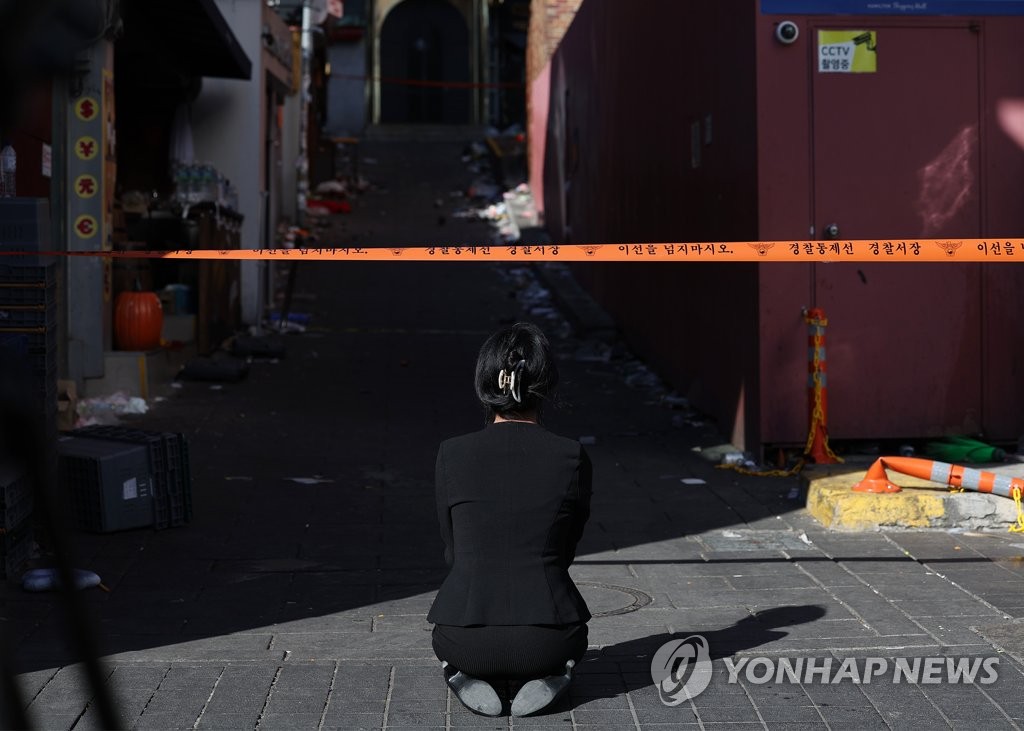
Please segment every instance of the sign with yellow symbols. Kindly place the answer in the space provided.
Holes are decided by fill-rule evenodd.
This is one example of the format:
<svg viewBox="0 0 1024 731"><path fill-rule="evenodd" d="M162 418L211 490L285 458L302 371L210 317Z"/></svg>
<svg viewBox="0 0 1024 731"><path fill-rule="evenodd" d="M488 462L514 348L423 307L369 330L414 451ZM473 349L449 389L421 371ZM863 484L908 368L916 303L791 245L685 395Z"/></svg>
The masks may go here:
<svg viewBox="0 0 1024 731"><path fill-rule="evenodd" d="M875 73L877 69L877 35L876 31L858 30L818 30L818 71L822 73Z"/></svg>
<svg viewBox="0 0 1024 731"><path fill-rule="evenodd" d="M74 102L74 109L76 117L83 122L88 122L95 118L99 112L99 106L95 98L88 96L80 98Z"/></svg>

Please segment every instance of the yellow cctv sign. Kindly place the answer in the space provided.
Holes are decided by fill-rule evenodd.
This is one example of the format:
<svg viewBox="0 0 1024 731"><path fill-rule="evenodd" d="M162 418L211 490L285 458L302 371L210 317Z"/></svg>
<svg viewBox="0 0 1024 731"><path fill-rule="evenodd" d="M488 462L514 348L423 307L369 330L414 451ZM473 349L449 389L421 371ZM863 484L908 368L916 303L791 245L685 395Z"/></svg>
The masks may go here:
<svg viewBox="0 0 1024 731"><path fill-rule="evenodd" d="M818 30L818 70L822 73L875 73L877 69L877 35L876 31L856 30Z"/></svg>

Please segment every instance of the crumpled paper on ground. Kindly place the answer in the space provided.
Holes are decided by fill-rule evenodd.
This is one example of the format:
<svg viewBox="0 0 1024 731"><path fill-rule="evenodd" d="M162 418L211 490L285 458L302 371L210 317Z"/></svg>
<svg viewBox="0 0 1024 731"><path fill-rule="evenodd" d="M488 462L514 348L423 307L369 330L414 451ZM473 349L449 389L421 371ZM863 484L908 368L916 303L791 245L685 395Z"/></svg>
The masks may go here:
<svg viewBox="0 0 1024 731"><path fill-rule="evenodd" d="M145 414L148 410L147 402L140 397L130 396L124 392L118 391L111 395L79 400L77 407L78 418L75 424L75 428L94 425L112 425L120 423L119 417L131 414Z"/></svg>

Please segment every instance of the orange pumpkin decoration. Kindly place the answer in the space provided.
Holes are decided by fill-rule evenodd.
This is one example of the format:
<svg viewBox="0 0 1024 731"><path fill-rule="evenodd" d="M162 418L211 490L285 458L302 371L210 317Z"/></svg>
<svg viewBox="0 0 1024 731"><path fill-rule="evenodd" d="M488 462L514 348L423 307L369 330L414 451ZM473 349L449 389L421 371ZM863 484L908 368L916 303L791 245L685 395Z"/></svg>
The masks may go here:
<svg viewBox="0 0 1024 731"><path fill-rule="evenodd" d="M153 292L133 291L124 291L118 295L115 302L114 323L114 333L117 346L120 350L139 351L153 350L160 346L163 320L162 305L157 295Z"/></svg>

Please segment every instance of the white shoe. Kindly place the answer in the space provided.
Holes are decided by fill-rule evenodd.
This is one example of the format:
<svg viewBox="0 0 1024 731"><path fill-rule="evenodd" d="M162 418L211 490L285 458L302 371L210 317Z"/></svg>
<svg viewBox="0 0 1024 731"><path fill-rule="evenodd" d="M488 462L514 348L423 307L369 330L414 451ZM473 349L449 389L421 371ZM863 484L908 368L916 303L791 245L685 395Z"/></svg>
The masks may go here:
<svg viewBox="0 0 1024 731"><path fill-rule="evenodd" d="M469 676L462 672L451 669L447 662L442 662L442 667L447 685L451 688L460 702L472 712L491 717L498 716L502 713L502 702L493 687L485 681Z"/></svg>
<svg viewBox="0 0 1024 731"><path fill-rule="evenodd" d="M576 662L569 660L566 664L566 673L558 676L549 676L545 678L532 680L523 685L512 702L511 710L512 716L526 716L537 712L551 705L565 693L571 683L573 669Z"/></svg>

